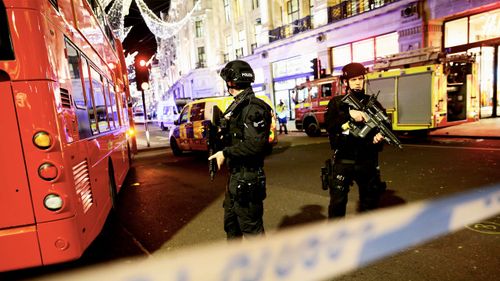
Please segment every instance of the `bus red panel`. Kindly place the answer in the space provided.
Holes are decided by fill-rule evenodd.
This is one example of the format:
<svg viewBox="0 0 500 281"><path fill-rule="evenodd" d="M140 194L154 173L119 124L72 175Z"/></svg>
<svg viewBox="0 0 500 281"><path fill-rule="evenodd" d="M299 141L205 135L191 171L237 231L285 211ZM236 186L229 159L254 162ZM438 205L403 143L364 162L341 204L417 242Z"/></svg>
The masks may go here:
<svg viewBox="0 0 500 281"><path fill-rule="evenodd" d="M57 80L56 75L56 60L55 62L53 51L47 48L53 45L53 41L56 33L53 27L49 27L47 22L43 16L37 11L17 9L7 10L8 20L16 18L16 22L9 21L10 28L16 61L6 63L6 69L13 81L18 80L25 80L46 79ZM36 46L36 50L33 50L33 46ZM40 54L50 54L44 56ZM29 44L24 43L29 41Z"/></svg>
<svg viewBox="0 0 500 281"><path fill-rule="evenodd" d="M80 257L85 248L82 244L83 242L82 236L86 229L79 226L74 216L68 219L38 224L38 232L43 264L46 265L67 261L74 260Z"/></svg>
<svg viewBox="0 0 500 281"><path fill-rule="evenodd" d="M25 227L13 228L2 230L0 230L0 272L3 271L13 270L22 268L38 266L42 264L39 247L37 239L36 226L27 226Z"/></svg>
<svg viewBox="0 0 500 281"><path fill-rule="evenodd" d="M10 82L0 82L0 120L2 120L2 129L5 133L0 146L0 177L2 180L2 186L0 189L0 197L4 201L0 205L0 229L23 225L29 225L34 223L33 207L31 201L30 189L28 184L23 153L14 103L14 98L12 94ZM0 235L0 244L2 239Z"/></svg>

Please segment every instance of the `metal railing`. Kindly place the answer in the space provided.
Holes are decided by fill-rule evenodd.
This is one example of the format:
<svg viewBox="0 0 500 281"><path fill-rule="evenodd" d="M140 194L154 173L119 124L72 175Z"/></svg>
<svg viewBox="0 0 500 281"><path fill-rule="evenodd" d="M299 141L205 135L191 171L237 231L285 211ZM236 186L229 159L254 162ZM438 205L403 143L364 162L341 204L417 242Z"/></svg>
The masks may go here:
<svg viewBox="0 0 500 281"><path fill-rule="evenodd" d="M287 38L299 33L312 29L312 24L311 17L310 15L303 18L296 20L289 24L281 26L275 29L269 31L269 39L270 43L282 39Z"/></svg>
<svg viewBox="0 0 500 281"><path fill-rule="evenodd" d="M400 0L348 0L340 3L334 6L328 7L328 23L332 23L373 10L387 5L398 1Z"/></svg>

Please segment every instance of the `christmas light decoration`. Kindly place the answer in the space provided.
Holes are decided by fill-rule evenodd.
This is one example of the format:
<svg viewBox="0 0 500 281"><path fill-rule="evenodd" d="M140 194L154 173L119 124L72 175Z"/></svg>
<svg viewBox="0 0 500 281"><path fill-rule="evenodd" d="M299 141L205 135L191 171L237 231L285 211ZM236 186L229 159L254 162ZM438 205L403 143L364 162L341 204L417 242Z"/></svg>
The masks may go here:
<svg viewBox="0 0 500 281"><path fill-rule="evenodd" d="M157 17L147 6L143 0L135 0L142 16L151 32L158 38L166 39L170 38L179 32L179 31L190 19L193 13L201 2L199 1L196 2L192 10L182 19L176 22L170 22L164 21ZM110 24L117 37L123 42L132 27L124 27L124 18L129 12L130 6L133 0L115 0L107 13ZM106 7L114 0L99 0L102 7ZM172 0L170 6L174 5L178 2ZM178 16L176 15L169 17L174 19Z"/></svg>
<svg viewBox="0 0 500 281"><path fill-rule="evenodd" d="M192 13L196 10L200 2L201 1L197 1L193 8L185 17L180 20L176 22L167 22L162 20L151 11L147 6L143 0L135 0L137 5L144 20L146 24L152 33L157 37L162 39L166 39L170 38L178 33L179 31L191 18Z"/></svg>
<svg viewBox="0 0 500 281"><path fill-rule="evenodd" d="M138 51L133 52L135 53L130 53L126 56L125 61L127 66L129 66L133 64L135 60L135 58L138 53Z"/></svg>
<svg viewBox="0 0 500 281"><path fill-rule="evenodd" d="M114 0L99 0L99 2L101 6L103 9L107 7L109 4L109 3L113 1ZM115 1L118 2L120 1Z"/></svg>
<svg viewBox="0 0 500 281"><path fill-rule="evenodd" d="M108 19L113 30L116 36L122 41L126 38L131 29L131 27L124 28L124 20L125 16L129 13L130 6L133 0L116 0L113 4L107 14L108 15Z"/></svg>

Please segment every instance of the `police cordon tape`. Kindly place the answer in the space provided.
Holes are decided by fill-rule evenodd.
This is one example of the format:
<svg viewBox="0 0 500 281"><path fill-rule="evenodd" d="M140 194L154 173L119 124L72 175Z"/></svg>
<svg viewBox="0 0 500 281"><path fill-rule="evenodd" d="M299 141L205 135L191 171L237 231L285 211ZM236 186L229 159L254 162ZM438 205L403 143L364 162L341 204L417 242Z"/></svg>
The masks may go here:
<svg viewBox="0 0 500 281"><path fill-rule="evenodd" d="M298 280L324 280L358 268L396 252L437 237L463 228L467 225L490 217L500 213L500 185L480 188L434 201L424 201L387 209L383 209L344 220L316 223L242 241L223 242L169 253L129 262L118 261L113 264L44 277L38 280L73 280L167 281L218 280L222 281L243 280Z"/></svg>

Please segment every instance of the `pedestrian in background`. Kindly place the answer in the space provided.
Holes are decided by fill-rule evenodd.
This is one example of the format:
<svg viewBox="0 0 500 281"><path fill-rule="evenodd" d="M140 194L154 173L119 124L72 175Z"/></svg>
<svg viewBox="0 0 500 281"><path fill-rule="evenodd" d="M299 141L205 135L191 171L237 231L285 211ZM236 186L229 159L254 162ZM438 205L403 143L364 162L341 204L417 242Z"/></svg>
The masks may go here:
<svg viewBox="0 0 500 281"><path fill-rule="evenodd" d="M353 121L354 126L363 126L366 119L364 112L351 109L348 104L342 101L343 96L337 96L330 100L326 114L325 119L330 141L330 145L334 158L332 169L333 173L330 184L330 201L328 213L330 218L345 217L349 190L355 180L359 189L360 212L371 210L377 207L381 195L385 190L385 183L381 181L378 160L378 155L383 146L383 135L374 129L364 138L357 137L350 133L349 121ZM365 80L366 68L360 63L351 63L343 66L341 80L346 86L346 93L354 95L365 106L370 96L365 93ZM379 108L383 108L379 103Z"/></svg>
<svg viewBox="0 0 500 281"><path fill-rule="evenodd" d="M254 72L248 63L240 60L235 60L228 63L221 71L220 75L226 83L229 93L234 97L234 101L223 114L225 123L222 134L225 141L225 148L209 157L209 161L215 158L219 169L225 160L230 174L223 205L224 209L224 229L229 239L250 235L264 234L263 215L263 201L266 196L265 175L263 170L265 153L268 141L272 119L272 108L262 100L256 97L251 86L254 81Z"/></svg>
<svg viewBox="0 0 500 281"><path fill-rule="evenodd" d="M285 134L288 134L287 129L287 125L288 109L284 102L280 98L280 101L277 107L276 108L277 116L279 124L279 134L283 134L282 133L284 129Z"/></svg>

